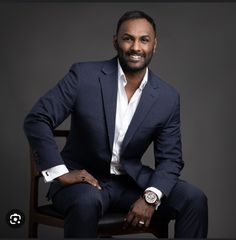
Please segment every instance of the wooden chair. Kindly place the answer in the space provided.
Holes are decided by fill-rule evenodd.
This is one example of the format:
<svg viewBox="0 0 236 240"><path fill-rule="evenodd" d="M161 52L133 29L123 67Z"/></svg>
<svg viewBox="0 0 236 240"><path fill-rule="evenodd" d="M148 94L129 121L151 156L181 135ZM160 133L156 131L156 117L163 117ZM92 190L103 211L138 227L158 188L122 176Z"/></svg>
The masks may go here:
<svg viewBox="0 0 236 240"><path fill-rule="evenodd" d="M39 180L42 176L36 169L34 156L33 155L31 149L30 150L31 178L30 200L29 217L29 222L28 237L33 238L38 238L38 224L40 224L57 227L64 228L64 223L63 216L58 213L53 207L52 204L43 205L39 206L38 200L39 188ZM110 212L105 215L99 222L98 231L98 236L102 237L106 237L116 235L132 234L141 233L150 233L154 234L157 238L168 238L168 221L163 221L155 222L155 228L152 224L147 228L143 229L135 228L131 228L123 229L123 220L127 213L114 213ZM54 130L54 136L57 137L66 138L70 132L68 130Z"/></svg>

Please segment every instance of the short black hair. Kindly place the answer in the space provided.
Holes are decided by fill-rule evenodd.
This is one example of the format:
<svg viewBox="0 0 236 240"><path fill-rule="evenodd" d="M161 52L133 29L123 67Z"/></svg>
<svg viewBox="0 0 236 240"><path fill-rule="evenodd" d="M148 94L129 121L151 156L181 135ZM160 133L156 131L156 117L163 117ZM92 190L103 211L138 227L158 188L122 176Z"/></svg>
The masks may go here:
<svg viewBox="0 0 236 240"><path fill-rule="evenodd" d="M116 33L117 34L118 34L120 27L122 23L128 20L135 19L146 19L152 26L156 36L156 25L152 17L151 17L147 14L142 11L135 10L137 11L128 11L121 16L117 24Z"/></svg>

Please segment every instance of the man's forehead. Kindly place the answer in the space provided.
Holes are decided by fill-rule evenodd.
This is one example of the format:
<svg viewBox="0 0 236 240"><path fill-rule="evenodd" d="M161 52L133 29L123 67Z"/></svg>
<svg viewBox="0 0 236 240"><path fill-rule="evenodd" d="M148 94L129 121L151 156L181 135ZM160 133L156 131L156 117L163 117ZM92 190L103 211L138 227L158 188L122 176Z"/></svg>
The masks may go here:
<svg viewBox="0 0 236 240"><path fill-rule="evenodd" d="M146 19L142 18L140 19L131 19L124 21L121 25L119 30L118 35L120 34L125 35L123 34L135 35L146 36L151 35L155 35L153 27Z"/></svg>

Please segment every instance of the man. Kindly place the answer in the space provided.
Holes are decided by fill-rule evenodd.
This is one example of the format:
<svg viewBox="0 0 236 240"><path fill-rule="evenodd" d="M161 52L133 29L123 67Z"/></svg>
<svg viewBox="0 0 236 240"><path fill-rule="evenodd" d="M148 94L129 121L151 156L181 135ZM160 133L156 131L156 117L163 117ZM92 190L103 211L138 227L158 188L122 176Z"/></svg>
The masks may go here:
<svg viewBox="0 0 236 240"><path fill-rule="evenodd" d="M175 227L175 237L207 237L207 200L203 192L184 181L178 179L183 165L181 150L180 115L179 95L173 88L152 73L148 66L157 46L156 27L152 18L143 12L137 11L132 11L124 14L118 22L116 34L113 39L113 44L118 53L117 57L111 60L102 62L93 62L74 64L67 75L51 90L39 100L25 119L24 128L37 160L38 170L42 172L46 182L52 182L48 197L52 199L55 208L65 216L65 237L96 237L97 224L101 216L111 208L127 212L126 225L136 227L147 227L153 217L163 217L176 220ZM71 114L71 130L64 149L60 155L51 131ZM143 165L140 160L151 142L154 146L155 170Z"/></svg>

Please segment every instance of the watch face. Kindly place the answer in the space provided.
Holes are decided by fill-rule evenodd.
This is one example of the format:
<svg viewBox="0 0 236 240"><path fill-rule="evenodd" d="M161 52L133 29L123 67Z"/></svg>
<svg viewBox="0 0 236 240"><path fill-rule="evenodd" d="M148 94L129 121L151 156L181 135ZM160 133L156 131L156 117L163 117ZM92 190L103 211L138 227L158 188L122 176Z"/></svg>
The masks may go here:
<svg viewBox="0 0 236 240"><path fill-rule="evenodd" d="M147 192L146 194L145 192L145 201L146 199L147 203L152 204L156 202L157 200L157 195L155 193L151 192Z"/></svg>

